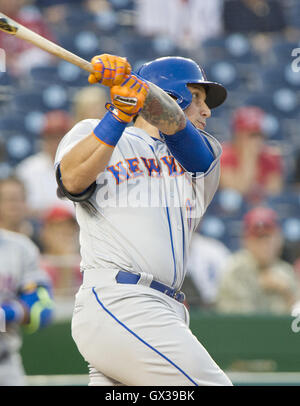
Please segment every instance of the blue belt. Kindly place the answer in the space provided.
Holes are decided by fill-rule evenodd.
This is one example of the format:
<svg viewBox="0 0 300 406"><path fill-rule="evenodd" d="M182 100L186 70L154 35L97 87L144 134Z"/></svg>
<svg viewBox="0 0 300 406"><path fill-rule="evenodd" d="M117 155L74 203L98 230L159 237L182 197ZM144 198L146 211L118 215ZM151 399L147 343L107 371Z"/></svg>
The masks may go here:
<svg viewBox="0 0 300 406"><path fill-rule="evenodd" d="M184 293L171 288L166 285L165 285L160 282L154 280L150 283L149 287L150 287L163 293L173 298L178 301L178 302L183 303L185 299L185 297ZM124 271L119 271L116 276L116 281L121 284L137 284L141 276L139 274L135 274Z"/></svg>

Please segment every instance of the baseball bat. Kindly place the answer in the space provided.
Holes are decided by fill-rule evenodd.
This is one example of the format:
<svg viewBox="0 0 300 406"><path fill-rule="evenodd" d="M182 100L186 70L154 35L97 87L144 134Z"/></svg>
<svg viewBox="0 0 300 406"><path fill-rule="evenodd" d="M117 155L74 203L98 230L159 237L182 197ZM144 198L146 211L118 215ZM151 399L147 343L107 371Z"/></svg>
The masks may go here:
<svg viewBox="0 0 300 406"><path fill-rule="evenodd" d="M73 64L91 73L94 71L91 63L78 56L45 38L22 25L18 23L4 14L0 12L0 29L8 34L15 36L31 43L47 52L48 52Z"/></svg>

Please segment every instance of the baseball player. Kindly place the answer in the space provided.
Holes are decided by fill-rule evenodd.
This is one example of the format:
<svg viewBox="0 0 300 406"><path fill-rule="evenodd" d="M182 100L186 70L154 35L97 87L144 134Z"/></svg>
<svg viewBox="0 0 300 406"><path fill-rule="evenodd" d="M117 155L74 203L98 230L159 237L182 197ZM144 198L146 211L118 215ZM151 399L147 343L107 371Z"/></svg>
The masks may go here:
<svg viewBox="0 0 300 406"><path fill-rule="evenodd" d="M231 385L230 381L189 329L189 315L184 303L184 295L180 290L186 271L187 254L191 235L218 187L221 147L216 139L204 131L206 120L210 117L211 109L221 104L226 99L226 90L219 84L207 81L201 68L192 60L179 57L161 58L143 65L135 75L126 59L104 53L91 59L95 72L89 76L89 83L100 83L110 88L110 102L105 106L108 110L103 119L89 119L78 122L62 139L56 154L56 172L60 193L74 201L80 230L83 282L76 296L72 325L72 335L80 352L90 367L90 385L128 385L133 386L182 385Z"/></svg>
<svg viewBox="0 0 300 406"><path fill-rule="evenodd" d="M39 252L36 246L27 236L2 229L0 229L0 255L1 259L0 270L0 386L21 386L26 385L25 375L21 359L19 352L22 342L20 331L20 325L24 325L24 329L29 333L33 333L42 327L47 325L51 321L53 310L53 303L51 297L51 287L47 277L39 266Z"/></svg>

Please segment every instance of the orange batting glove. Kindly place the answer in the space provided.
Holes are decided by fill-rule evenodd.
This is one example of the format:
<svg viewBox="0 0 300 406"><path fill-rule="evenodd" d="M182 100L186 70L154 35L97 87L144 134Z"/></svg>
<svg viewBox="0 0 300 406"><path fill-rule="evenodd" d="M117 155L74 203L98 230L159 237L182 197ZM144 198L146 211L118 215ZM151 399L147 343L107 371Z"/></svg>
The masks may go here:
<svg viewBox="0 0 300 406"><path fill-rule="evenodd" d="M149 90L148 84L143 80L134 75L131 75L125 79L121 85L111 87L110 94L112 103L107 103L106 108L121 122L129 123L138 113L142 109Z"/></svg>
<svg viewBox="0 0 300 406"><path fill-rule="evenodd" d="M131 66L126 59L118 56L107 54L102 54L93 57L91 61L92 67L93 65L94 73L89 74L88 80L90 84L100 83L105 86L111 87L116 85L120 85L124 80L124 78L131 74Z"/></svg>

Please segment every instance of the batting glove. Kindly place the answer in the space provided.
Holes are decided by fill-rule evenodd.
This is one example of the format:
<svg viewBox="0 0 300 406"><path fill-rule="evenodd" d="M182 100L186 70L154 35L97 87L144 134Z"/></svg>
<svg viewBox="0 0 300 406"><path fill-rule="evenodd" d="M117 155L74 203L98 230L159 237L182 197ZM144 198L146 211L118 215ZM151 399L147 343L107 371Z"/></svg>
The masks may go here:
<svg viewBox="0 0 300 406"><path fill-rule="evenodd" d="M90 74L88 78L89 83L92 84L99 83L105 86L111 87L116 85L120 85L124 80L128 76L131 74L131 65L127 62L126 58L121 57L108 54L102 54L92 58L91 63L94 69L94 73Z"/></svg>
<svg viewBox="0 0 300 406"><path fill-rule="evenodd" d="M121 85L113 86L110 91L110 95L112 103L107 103L106 108L121 122L129 123L138 113L142 109L149 90L148 84L143 80L135 75L131 75L125 79Z"/></svg>

